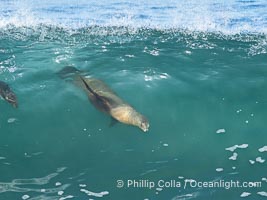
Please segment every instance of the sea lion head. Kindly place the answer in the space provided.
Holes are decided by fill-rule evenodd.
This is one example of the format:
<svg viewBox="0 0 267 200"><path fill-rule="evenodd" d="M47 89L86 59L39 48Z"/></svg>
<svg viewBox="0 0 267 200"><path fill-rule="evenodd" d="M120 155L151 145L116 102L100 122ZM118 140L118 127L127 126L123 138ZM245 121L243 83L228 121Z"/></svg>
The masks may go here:
<svg viewBox="0 0 267 200"><path fill-rule="evenodd" d="M137 126L145 132L147 132L149 129L149 123L147 119L143 116L141 116L139 125Z"/></svg>
<svg viewBox="0 0 267 200"><path fill-rule="evenodd" d="M18 106L16 95L12 92L7 92L9 93L6 93L4 97L6 101L8 101L11 105L12 103L13 107L17 108Z"/></svg>

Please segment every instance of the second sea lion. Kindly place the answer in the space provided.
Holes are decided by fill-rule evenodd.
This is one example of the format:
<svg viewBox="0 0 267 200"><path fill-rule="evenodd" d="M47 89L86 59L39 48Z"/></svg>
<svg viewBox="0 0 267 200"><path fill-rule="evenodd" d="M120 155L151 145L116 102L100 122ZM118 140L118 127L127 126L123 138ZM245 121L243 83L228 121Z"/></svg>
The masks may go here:
<svg viewBox="0 0 267 200"><path fill-rule="evenodd" d="M17 99L15 94L8 85L8 84L2 81L0 81L0 96L8 102L13 105L13 107L17 108L18 106Z"/></svg>

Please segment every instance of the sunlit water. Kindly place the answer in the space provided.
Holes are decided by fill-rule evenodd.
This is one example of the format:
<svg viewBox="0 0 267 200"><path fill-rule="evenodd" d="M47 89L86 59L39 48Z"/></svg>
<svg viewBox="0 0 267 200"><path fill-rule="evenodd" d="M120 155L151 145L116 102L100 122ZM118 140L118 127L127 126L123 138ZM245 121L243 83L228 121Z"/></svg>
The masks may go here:
<svg viewBox="0 0 267 200"><path fill-rule="evenodd" d="M132 3L128 1L81 1L74 3L70 1L47 1L43 2L27 1L0 1L0 80L7 82L18 97L19 107L15 109L5 101L0 101L0 199L62 200L67 199L147 199L151 200L210 199L266 199L267 193L266 154L267 81L267 43L266 32L267 18L265 1L218 1L187 1L180 3L173 1L136 1ZM74 85L59 78L56 73L68 64L106 82L121 97L149 119L151 128L147 134L137 128L121 124L109 127L110 117L98 111L91 105L83 91ZM246 181L261 182L261 187L240 188L210 187L185 187L184 183L192 179L198 181ZM139 185L127 187L127 180L139 180ZM167 182L166 188L156 184L160 179ZM168 187L168 183L173 181L182 183L180 187L176 184ZM124 181L124 187L118 188L118 180ZM141 179L144 184L140 187ZM148 188L154 183L154 187Z"/></svg>

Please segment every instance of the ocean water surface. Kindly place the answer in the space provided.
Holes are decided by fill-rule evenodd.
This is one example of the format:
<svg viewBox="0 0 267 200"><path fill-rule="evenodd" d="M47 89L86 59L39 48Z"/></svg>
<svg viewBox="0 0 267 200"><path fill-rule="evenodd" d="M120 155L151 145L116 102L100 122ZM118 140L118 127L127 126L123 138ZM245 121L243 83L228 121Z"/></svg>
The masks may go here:
<svg viewBox="0 0 267 200"><path fill-rule="evenodd" d="M2 0L0 6L0 80L7 83L17 95L19 106L17 110L5 101L0 100L0 199L11 200L23 199L38 200L90 199L169 200L193 199L200 200L213 199L218 200L255 199L259 200L267 198L267 175L266 171L267 147L266 124L267 108L267 4L265 0L185 1L181 2L172 0L141 1L117 0L105 1L75 1L49 0L38 2L31 0ZM110 117L100 112L94 108L83 91L74 85L59 78L57 72L66 66L73 66L106 83L122 98L147 117L150 123L149 131L145 133L135 127L120 124L110 127Z"/></svg>

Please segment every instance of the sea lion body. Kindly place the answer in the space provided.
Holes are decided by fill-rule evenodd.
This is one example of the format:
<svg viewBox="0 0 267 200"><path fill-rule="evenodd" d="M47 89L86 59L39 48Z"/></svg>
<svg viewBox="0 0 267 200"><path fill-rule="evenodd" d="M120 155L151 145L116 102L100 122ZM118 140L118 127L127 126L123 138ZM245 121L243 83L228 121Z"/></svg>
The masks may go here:
<svg viewBox="0 0 267 200"><path fill-rule="evenodd" d="M116 120L122 123L139 127L140 128L145 132L148 131L149 126L149 122L148 121L144 116L137 112L134 108L124 101L110 88L102 81L98 79L93 78L89 78L81 77L80 75L80 78L84 84L83 88L86 92L91 102L95 107L101 111L110 115Z"/></svg>
<svg viewBox="0 0 267 200"><path fill-rule="evenodd" d="M17 108L18 106L17 99L15 94L8 85L8 84L2 81L0 81L0 96L15 107Z"/></svg>
<svg viewBox="0 0 267 200"><path fill-rule="evenodd" d="M149 127L149 122L144 116L137 112L134 108L124 101L109 87L102 81L98 79L94 78L86 78L85 76L81 75L81 71L73 67L67 67L62 69L59 73L62 77L69 76L68 72L72 73L73 79L74 84L82 88L88 96L91 103L99 110L111 116L115 120L125 124L136 126L143 130L144 132L148 131Z"/></svg>

